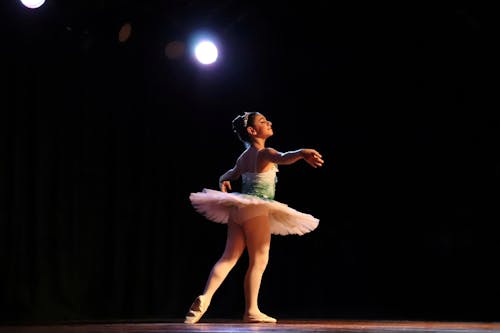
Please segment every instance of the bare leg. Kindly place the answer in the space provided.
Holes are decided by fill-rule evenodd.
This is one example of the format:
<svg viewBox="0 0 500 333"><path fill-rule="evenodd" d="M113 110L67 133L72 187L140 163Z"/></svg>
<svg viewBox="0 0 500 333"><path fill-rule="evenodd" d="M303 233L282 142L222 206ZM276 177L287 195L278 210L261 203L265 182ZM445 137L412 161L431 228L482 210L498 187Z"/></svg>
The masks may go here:
<svg viewBox="0 0 500 333"><path fill-rule="evenodd" d="M241 256L245 248L245 240L243 230L241 226L233 222L229 222L225 249L221 257L212 268L204 290L203 295L210 301L216 291L220 286Z"/></svg>
<svg viewBox="0 0 500 333"><path fill-rule="evenodd" d="M248 220L243 223L243 227L245 234L247 247L249 258L249 266L246 274L244 283L245 295L245 311L244 318L246 321L269 322L275 322L276 320L263 314L258 307L258 298L263 274L268 263L271 237L269 221L267 216L258 216Z"/></svg>
<svg viewBox="0 0 500 333"><path fill-rule="evenodd" d="M187 314L184 322L186 323L193 324L199 321L207 309L215 292L220 286L231 270L235 265L243 252L245 248L245 239L242 227L231 221L228 224L227 236L225 249L220 259L216 262L211 271L206 284L203 294L197 297L191 306Z"/></svg>

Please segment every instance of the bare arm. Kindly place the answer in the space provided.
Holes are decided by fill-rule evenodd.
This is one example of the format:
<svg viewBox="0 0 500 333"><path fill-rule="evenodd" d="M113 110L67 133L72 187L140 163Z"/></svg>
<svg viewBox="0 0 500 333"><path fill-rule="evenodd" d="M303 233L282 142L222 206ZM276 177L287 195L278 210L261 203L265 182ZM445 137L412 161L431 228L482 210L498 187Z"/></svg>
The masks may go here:
<svg viewBox="0 0 500 333"><path fill-rule="evenodd" d="M233 168L225 172L219 179L219 186L221 191L223 192L227 192L227 191L232 189L230 181L238 179L240 177L241 173L240 169L237 163Z"/></svg>
<svg viewBox="0 0 500 333"><path fill-rule="evenodd" d="M320 153L313 149L304 148L292 151L280 152L272 148L266 148L261 150L259 154L260 161L264 162L268 162L285 165L293 164L294 163L301 159L303 159L310 165L315 168L322 166L324 162Z"/></svg>

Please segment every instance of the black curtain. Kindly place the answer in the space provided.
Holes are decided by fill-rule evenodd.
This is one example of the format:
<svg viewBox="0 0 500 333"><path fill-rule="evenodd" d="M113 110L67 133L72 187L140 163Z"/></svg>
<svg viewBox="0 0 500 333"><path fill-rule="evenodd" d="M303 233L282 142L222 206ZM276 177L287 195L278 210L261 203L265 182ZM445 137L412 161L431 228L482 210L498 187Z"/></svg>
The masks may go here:
<svg viewBox="0 0 500 333"><path fill-rule="evenodd" d="M66 21L63 14L41 17L12 8L7 22L14 30L4 39L0 128L0 251L2 260L0 314L1 323L106 320L180 320L203 287L212 264L224 250L225 226L206 221L189 206L189 193L207 187L216 189L219 175L231 167L243 147L230 130L230 121L247 107L258 109L273 121L276 134L268 143L281 151L306 146L319 149L327 160L324 168L315 171L304 163L281 167L276 199L321 218L318 230L303 236L273 237L270 262L262 285L261 308L280 318L354 318L454 320L499 320L494 303L500 295L496 265L499 243L495 227L498 222L499 138L498 115L490 105L490 65L494 59L488 33L491 24L487 11L469 7L423 8L393 12L381 7L328 12L323 1L319 9L292 8L281 16L265 15L255 7L225 27L225 64L213 70L201 70L189 59L167 59L164 52L164 36L152 11L138 22L129 42L120 43L106 21ZM246 257L242 259L212 302L208 317L239 318L243 309L242 281ZM310 24L301 23L305 16L316 19Z"/></svg>

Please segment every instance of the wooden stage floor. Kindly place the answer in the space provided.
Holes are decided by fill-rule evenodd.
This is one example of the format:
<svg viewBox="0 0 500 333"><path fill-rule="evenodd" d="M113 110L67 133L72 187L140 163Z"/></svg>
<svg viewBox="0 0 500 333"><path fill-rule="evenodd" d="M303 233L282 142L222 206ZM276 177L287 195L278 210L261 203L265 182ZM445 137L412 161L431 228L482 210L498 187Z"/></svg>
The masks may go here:
<svg viewBox="0 0 500 333"><path fill-rule="evenodd" d="M284 320L274 324L247 324L240 321L223 320L203 321L196 324L184 324L180 321L163 322L131 323L122 322L110 323L74 323L43 325L20 325L0 326L0 333L130 333L197 332L227 333L231 332L240 333L244 332L273 333L285 332L289 333L316 332L359 333L415 333L419 332L432 333L469 333L500 332L500 323L484 322L446 322L424 321L370 321L348 320Z"/></svg>

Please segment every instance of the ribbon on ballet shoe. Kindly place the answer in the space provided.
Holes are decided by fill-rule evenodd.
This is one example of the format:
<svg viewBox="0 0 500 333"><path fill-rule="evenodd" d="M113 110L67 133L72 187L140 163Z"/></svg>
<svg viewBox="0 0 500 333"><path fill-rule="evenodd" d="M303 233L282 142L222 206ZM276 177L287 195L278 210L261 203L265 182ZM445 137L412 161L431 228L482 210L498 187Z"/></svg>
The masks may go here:
<svg viewBox="0 0 500 333"><path fill-rule="evenodd" d="M204 296L200 295L195 299L190 308L185 318L184 323L189 324L193 324L198 322L206 311L207 311L209 304L206 300Z"/></svg>
<svg viewBox="0 0 500 333"><path fill-rule="evenodd" d="M247 323L276 323L277 321L278 320L274 318L266 315L266 314L261 313L259 314L245 314L243 318L243 321Z"/></svg>

